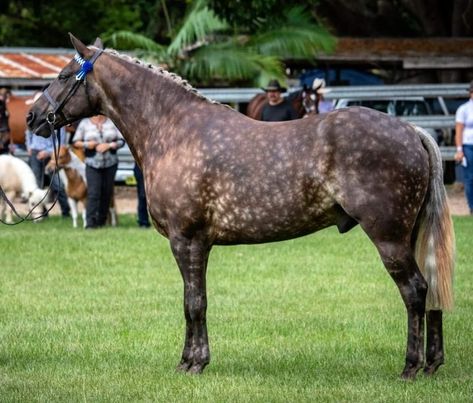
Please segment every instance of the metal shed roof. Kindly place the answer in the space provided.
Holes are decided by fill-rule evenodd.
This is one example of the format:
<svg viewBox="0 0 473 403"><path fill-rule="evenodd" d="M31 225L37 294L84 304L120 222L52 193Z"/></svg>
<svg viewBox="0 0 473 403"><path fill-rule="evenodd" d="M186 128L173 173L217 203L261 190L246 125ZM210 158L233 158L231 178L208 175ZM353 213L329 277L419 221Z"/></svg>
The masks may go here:
<svg viewBox="0 0 473 403"><path fill-rule="evenodd" d="M47 49L25 48L5 48L0 48L0 85L23 85L27 82L33 85L40 85L53 79L71 59L73 57L74 51L70 49Z"/></svg>

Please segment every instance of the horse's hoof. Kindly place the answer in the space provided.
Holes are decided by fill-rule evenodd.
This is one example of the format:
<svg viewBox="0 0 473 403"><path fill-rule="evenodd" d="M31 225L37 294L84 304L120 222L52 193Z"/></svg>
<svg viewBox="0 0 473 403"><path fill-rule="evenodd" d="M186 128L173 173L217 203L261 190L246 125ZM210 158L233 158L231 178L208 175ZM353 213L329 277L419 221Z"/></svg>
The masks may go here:
<svg viewBox="0 0 473 403"><path fill-rule="evenodd" d="M191 365L191 363L185 361L181 361L177 367L176 368L177 371L182 372L186 372L190 369Z"/></svg>
<svg viewBox="0 0 473 403"><path fill-rule="evenodd" d="M189 368L188 373L193 374L201 374L203 371L206 365L198 364L194 364Z"/></svg>
<svg viewBox="0 0 473 403"><path fill-rule="evenodd" d="M439 360L427 364L424 368L424 373L426 376L430 376L434 374L438 369L440 366L444 364L444 360L443 359L439 359Z"/></svg>
<svg viewBox="0 0 473 403"><path fill-rule="evenodd" d="M421 367L416 367L406 366L403 371L401 375L401 378L404 380L408 381L415 380L417 372L419 371Z"/></svg>
<svg viewBox="0 0 473 403"><path fill-rule="evenodd" d="M416 377L416 372L409 372L403 371L401 375L401 379L405 381L414 381Z"/></svg>

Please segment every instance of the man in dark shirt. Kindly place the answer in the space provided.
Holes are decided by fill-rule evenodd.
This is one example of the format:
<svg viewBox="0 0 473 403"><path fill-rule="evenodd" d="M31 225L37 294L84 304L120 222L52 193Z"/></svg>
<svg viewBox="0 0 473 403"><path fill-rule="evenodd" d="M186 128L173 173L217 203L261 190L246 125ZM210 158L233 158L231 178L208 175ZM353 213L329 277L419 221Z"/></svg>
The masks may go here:
<svg viewBox="0 0 473 403"><path fill-rule="evenodd" d="M266 88L262 89L266 92L268 101L264 106L262 112L261 120L266 121L286 121L296 119L298 118L297 114L290 102L282 97L282 93L286 91L286 88L282 87L277 80L271 80Z"/></svg>

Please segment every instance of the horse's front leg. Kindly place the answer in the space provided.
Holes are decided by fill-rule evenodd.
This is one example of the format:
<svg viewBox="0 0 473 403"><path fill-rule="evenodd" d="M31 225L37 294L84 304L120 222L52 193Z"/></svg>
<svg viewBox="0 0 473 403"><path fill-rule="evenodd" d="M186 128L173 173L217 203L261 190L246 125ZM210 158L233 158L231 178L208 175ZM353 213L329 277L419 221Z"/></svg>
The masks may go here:
<svg viewBox="0 0 473 403"><path fill-rule="evenodd" d="M206 320L207 299L206 294L206 271L210 247L205 239L197 237L188 238L183 236L171 237L171 247L184 281L184 310L186 322L186 330L184 347L181 360L178 366L178 370L187 371L191 373L201 373L210 360Z"/></svg>
<svg viewBox="0 0 473 403"><path fill-rule="evenodd" d="M13 223L12 212L11 208L9 206L8 207L6 202L2 201L3 203L3 212L1 218L4 214L6 224L7 223ZM8 190L5 194L8 200L12 201L15 196L15 192L9 191Z"/></svg>
<svg viewBox="0 0 473 403"><path fill-rule="evenodd" d="M73 228L77 228L77 220L78 214L77 201L70 197L68 197L68 203L70 208L73 226Z"/></svg>

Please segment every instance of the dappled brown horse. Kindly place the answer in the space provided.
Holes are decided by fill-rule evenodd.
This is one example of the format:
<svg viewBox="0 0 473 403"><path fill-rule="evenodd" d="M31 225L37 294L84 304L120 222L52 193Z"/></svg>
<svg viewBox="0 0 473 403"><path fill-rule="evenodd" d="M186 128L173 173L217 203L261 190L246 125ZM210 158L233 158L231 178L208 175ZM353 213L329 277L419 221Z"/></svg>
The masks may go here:
<svg viewBox="0 0 473 403"><path fill-rule="evenodd" d="M371 109L356 107L288 122L266 123L253 120L226 106L213 102L201 95L182 79L164 70L109 50L102 52L100 40L90 49L71 35L72 42L78 54L61 72L45 94L33 106L28 116L29 128L45 137L50 135L47 118L56 128L91 115L102 114L110 117L122 132L144 173L150 214L157 230L168 238L184 281L185 341L179 369L195 373L201 372L210 360L206 320L206 273L208 257L213 245L222 245L279 241L304 235L335 224L344 233L359 224L375 245L386 268L398 287L407 310L408 324L406 361L402 376L413 379L420 368L430 375L443 363L442 310L452 308L453 230L442 179L442 162L438 147L423 130ZM427 330L426 360L424 364L424 322L426 316Z"/></svg>

